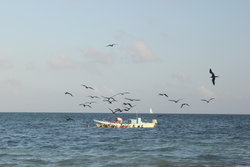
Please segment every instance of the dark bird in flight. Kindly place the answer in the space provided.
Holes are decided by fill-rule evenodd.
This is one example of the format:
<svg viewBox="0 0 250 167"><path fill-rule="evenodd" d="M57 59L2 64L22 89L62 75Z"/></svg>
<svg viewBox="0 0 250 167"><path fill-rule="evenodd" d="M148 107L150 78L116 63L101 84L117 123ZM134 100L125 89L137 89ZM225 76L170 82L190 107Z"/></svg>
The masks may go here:
<svg viewBox="0 0 250 167"><path fill-rule="evenodd" d="M124 111L128 111L133 107L129 108L131 107L126 107L122 110Z"/></svg>
<svg viewBox="0 0 250 167"><path fill-rule="evenodd" d="M90 101L92 102L86 102L83 104L88 104L97 103L94 101Z"/></svg>
<svg viewBox="0 0 250 167"><path fill-rule="evenodd" d="M114 114L117 112L113 110L111 110L113 109L107 108Z"/></svg>
<svg viewBox="0 0 250 167"><path fill-rule="evenodd" d="M181 106L181 108L186 105L186 106L190 106L190 105L186 103L182 103Z"/></svg>
<svg viewBox="0 0 250 167"><path fill-rule="evenodd" d="M130 94L130 92L122 92L118 93L110 97L116 97L114 96L121 95Z"/></svg>
<svg viewBox="0 0 250 167"><path fill-rule="evenodd" d="M119 108L116 108L115 111L118 112L123 112L123 110Z"/></svg>
<svg viewBox="0 0 250 167"><path fill-rule="evenodd" d="M130 101L140 101L140 99L136 99L128 98L123 98Z"/></svg>
<svg viewBox="0 0 250 167"><path fill-rule="evenodd" d="M91 89L93 90L95 89L91 87L83 84L81 85L87 89Z"/></svg>
<svg viewBox="0 0 250 167"><path fill-rule="evenodd" d="M65 95L67 95L67 94L73 97L73 96L74 95L69 92L65 92Z"/></svg>
<svg viewBox="0 0 250 167"><path fill-rule="evenodd" d="M209 98L211 99L206 100L208 99L201 99L201 101L204 101L208 103L212 100L216 99L214 98Z"/></svg>
<svg viewBox="0 0 250 167"><path fill-rule="evenodd" d="M89 95L91 96L87 96L93 99L96 98L100 98L97 96L93 96Z"/></svg>
<svg viewBox="0 0 250 167"><path fill-rule="evenodd" d="M84 107L87 107L92 108L90 105L82 103L83 104L78 104L81 105Z"/></svg>
<svg viewBox="0 0 250 167"><path fill-rule="evenodd" d="M102 101L107 102L110 104L111 104L117 100L111 100L105 99Z"/></svg>
<svg viewBox="0 0 250 167"><path fill-rule="evenodd" d="M117 108L113 110L109 108L108 109L114 114L117 112L121 112L124 111L119 108Z"/></svg>
<svg viewBox="0 0 250 167"><path fill-rule="evenodd" d="M118 45L114 43L112 44L105 45L108 47L115 47L113 46Z"/></svg>
<svg viewBox="0 0 250 167"><path fill-rule="evenodd" d="M101 96L105 99L103 101L109 102L111 104L116 101L118 101L112 97L114 96L110 97Z"/></svg>
<svg viewBox="0 0 250 167"><path fill-rule="evenodd" d="M129 103L123 103L123 105L127 105L131 107L132 109L133 105Z"/></svg>
<svg viewBox="0 0 250 167"><path fill-rule="evenodd" d="M182 100L184 99L180 99L176 100L168 100L175 103L177 103L181 100Z"/></svg>
<svg viewBox="0 0 250 167"><path fill-rule="evenodd" d="M213 85L215 85L215 78L219 77L220 76L216 76L213 72L211 68L210 68L209 72L211 75Z"/></svg>
<svg viewBox="0 0 250 167"><path fill-rule="evenodd" d="M159 93L159 96L163 96L167 97L169 96L165 93Z"/></svg>

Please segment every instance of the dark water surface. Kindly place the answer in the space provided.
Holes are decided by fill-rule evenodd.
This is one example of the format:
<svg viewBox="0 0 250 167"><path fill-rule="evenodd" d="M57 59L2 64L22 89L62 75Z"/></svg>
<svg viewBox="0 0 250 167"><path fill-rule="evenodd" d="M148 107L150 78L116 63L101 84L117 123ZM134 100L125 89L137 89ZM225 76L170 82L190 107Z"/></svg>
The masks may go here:
<svg viewBox="0 0 250 167"><path fill-rule="evenodd" d="M157 128L153 129L129 129L97 128L92 119L107 120L114 120L114 114L84 113L0 113L0 167L23 167L29 166L33 167L46 166L50 167L59 166L65 166L76 167L80 166L87 167L156 167L195 166L200 167L218 166L241 167L250 166L250 115L198 115L166 114L161 115L157 114L141 114L142 119L150 121L156 118L159 123ZM119 114L125 120L131 118L135 118L135 114ZM67 121L66 117L71 117L75 121Z"/></svg>

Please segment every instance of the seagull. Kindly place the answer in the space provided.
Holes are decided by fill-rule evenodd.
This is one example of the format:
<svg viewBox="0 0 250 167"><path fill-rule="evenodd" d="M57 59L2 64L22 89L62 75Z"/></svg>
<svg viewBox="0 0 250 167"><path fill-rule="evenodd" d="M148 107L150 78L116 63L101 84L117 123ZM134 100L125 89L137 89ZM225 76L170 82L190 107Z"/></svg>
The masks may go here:
<svg viewBox="0 0 250 167"><path fill-rule="evenodd" d="M118 93L110 97L116 97L114 96L121 95L130 94L130 92L122 92Z"/></svg>
<svg viewBox="0 0 250 167"><path fill-rule="evenodd" d="M114 43L112 44L105 45L108 47L112 47L116 45L118 45Z"/></svg>
<svg viewBox="0 0 250 167"><path fill-rule="evenodd" d="M97 96L93 96L89 95L91 96L87 96L93 99L96 98L100 98Z"/></svg>
<svg viewBox="0 0 250 167"><path fill-rule="evenodd" d="M78 105L82 105L83 107L87 107L92 108L90 105L86 104L82 104L84 103Z"/></svg>
<svg viewBox="0 0 250 167"><path fill-rule="evenodd" d="M135 99L129 98L125 98L126 100L133 101L140 101L140 99Z"/></svg>
<svg viewBox="0 0 250 167"><path fill-rule="evenodd" d="M215 78L216 78L220 76L217 76L213 73L211 67L209 71L209 72L211 75L213 85L215 85Z"/></svg>
<svg viewBox="0 0 250 167"><path fill-rule="evenodd" d="M101 96L105 99L102 101L106 101L110 103L111 104L116 101L118 101L112 97L109 97Z"/></svg>
<svg viewBox="0 0 250 167"><path fill-rule="evenodd" d="M74 95L69 92L65 92L65 95L67 95L67 94L73 97L73 96Z"/></svg>
<svg viewBox="0 0 250 167"><path fill-rule="evenodd" d="M190 105L186 103L182 103L184 104L181 104L181 109L184 105L189 106L190 106Z"/></svg>
<svg viewBox="0 0 250 167"><path fill-rule="evenodd" d="M181 100L182 100L184 99L180 99L176 100L168 100L175 103L177 103Z"/></svg>
<svg viewBox="0 0 250 167"><path fill-rule="evenodd" d="M115 111L118 112L122 112L123 110L119 108L116 108Z"/></svg>
<svg viewBox="0 0 250 167"><path fill-rule="evenodd" d="M131 108L127 107L126 107L122 110L125 111L129 111L132 107Z"/></svg>
<svg viewBox="0 0 250 167"><path fill-rule="evenodd" d="M87 89L91 89L93 90L95 89L89 86L87 86L83 84L81 85Z"/></svg>
<svg viewBox="0 0 250 167"><path fill-rule="evenodd" d="M165 93L159 93L159 96L163 96L167 97L169 96Z"/></svg>
<svg viewBox="0 0 250 167"><path fill-rule="evenodd" d="M123 103L123 105L127 105L131 107L132 108L133 107L132 104L128 103Z"/></svg>
<svg viewBox="0 0 250 167"><path fill-rule="evenodd" d="M205 99L201 99L201 101L204 101L208 103L212 100L216 99L214 98L210 98L209 100Z"/></svg>
<svg viewBox="0 0 250 167"><path fill-rule="evenodd" d="M111 110L113 109L107 108L114 114L117 112L113 110Z"/></svg>
<svg viewBox="0 0 250 167"><path fill-rule="evenodd" d="M98 102L92 101L90 102L86 102L83 104L89 104L96 103Z"/></svg>

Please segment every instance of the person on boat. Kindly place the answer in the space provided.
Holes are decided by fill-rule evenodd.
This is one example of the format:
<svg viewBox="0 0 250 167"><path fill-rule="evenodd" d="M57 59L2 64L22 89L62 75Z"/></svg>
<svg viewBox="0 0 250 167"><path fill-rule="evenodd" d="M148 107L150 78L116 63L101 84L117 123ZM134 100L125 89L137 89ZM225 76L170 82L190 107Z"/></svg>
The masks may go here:
<svg viewBox="0 0 250 167"><path fill-rule="evenodd" d="M117 123L122 124L123 123L123 119L119 117L117 117L115 122L113 123Z"/></svg>

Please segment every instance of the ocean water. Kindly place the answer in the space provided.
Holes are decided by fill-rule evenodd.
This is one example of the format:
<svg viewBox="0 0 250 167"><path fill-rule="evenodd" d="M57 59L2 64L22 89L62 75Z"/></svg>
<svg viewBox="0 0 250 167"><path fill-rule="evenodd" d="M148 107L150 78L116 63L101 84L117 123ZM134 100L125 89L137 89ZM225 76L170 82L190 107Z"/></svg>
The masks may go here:
<svg viewBox="0 0 250 167"><path fill-rule="evenodd" d="M158 119L158 128L150 129L143 128L134 129L97 128L92 119L107 120L115 120L114 114L86 113L0 113L0 167L37 167L41 166L52 167L60 166L65 167L157 167L177 167L181 166L190 167L208 167L212 166L243 167L250 166L250 115L219 115L165 114L140 114L143 120L151 121L151 119ZM125 119L135 118L136 114L116 114ZM67 121L68 116L75 120Z"/></svg>

